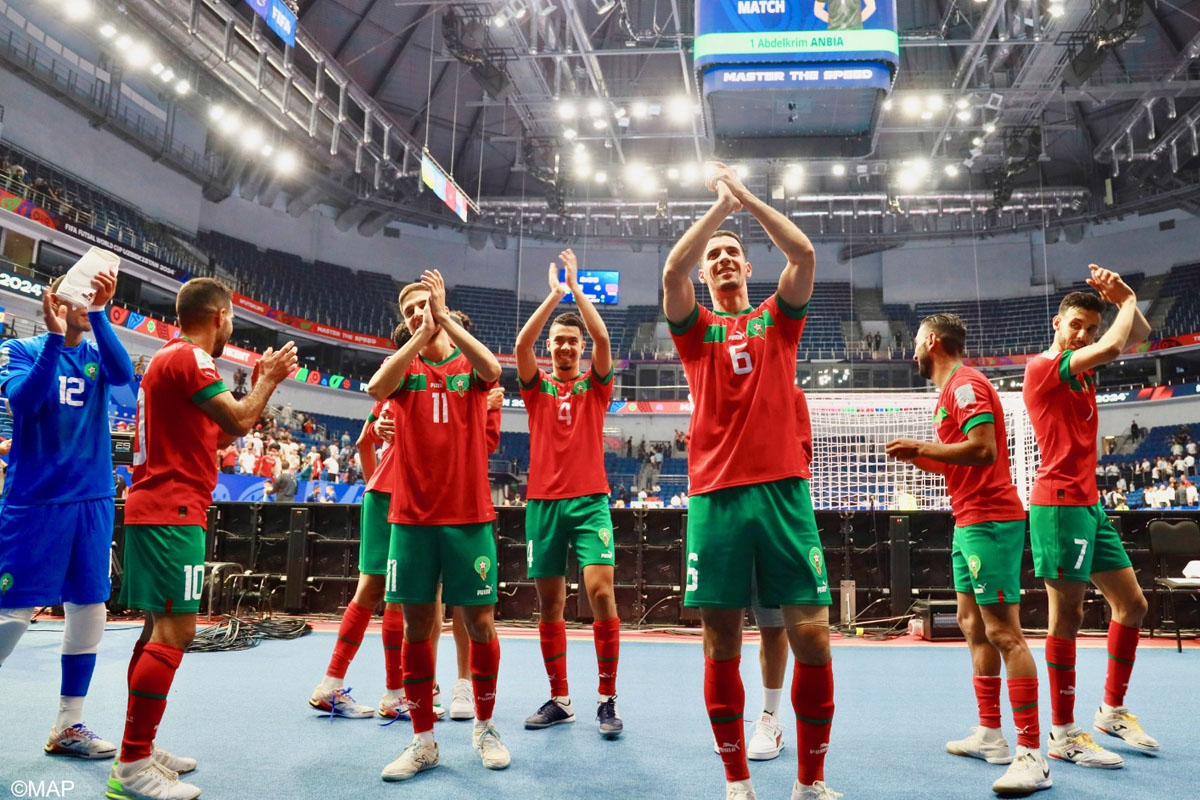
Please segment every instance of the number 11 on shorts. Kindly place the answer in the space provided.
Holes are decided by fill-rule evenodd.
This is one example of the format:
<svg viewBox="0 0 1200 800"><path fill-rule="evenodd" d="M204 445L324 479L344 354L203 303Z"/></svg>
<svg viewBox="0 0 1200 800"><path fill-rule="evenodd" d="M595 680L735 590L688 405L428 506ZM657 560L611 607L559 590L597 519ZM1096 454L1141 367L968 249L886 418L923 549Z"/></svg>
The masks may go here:
<svg viewBox="0 0 1200 800"><path fill-rule="evenodd" d="M398 564L396 559L387 559L385 584L386 590L393 593L397 591L397 582Z"/></svg>

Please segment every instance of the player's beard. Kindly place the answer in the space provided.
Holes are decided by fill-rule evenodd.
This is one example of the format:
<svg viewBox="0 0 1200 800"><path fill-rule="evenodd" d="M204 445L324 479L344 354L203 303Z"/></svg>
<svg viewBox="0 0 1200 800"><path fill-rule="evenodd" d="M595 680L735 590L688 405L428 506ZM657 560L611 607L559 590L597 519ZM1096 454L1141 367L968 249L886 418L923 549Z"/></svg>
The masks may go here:
<svg viewBox="0 0 1200 800"><path fill-rule="evenodd" d="M932 380L933 367L932 358L927 354L917 354L917 363L919 374L927 380Z"/></svg>
<svg viewBox="0 0 1200 800"><path fill-rule="evenodd" d="M214 359L222 356L225 347L228 341L228 337L225 337L215 340L213 350L210 354Z"/></svg>

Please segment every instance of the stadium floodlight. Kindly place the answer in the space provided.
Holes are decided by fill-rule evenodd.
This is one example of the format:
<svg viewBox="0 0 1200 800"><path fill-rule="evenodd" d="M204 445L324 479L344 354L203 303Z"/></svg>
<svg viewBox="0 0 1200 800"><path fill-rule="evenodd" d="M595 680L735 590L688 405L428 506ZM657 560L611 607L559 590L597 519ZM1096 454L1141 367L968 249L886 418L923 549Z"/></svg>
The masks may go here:
<svg viewBox="0 0 1200 800"><path fill-rule="evenodd" d="M995 132L996 128L996 124L993 122L987 122L983 127L984 132L988 134Z"/></svg>
<svg viewBox="0 0 1200 800"><path fill-rule="evenodd" d="M226 109L220 104L213 104L209 109L208 114L210 119L214 121L218 121L226 114Z"/></svg>
<svg viewBox="0 0 1200 800"><path fill-rule="evenodd" d="M605 171L601 170L597 170L593 176L593 180L598 183L605 183L607 180L607 175Z"/></svg>
<svg viewBox="0 0 1200 800"><path fill-rule="evenodd" d="M959 97L955 102L955 106L959 111L967 109L970 105L968 99L964 97Z"/></svg>
<svg viewBox="0 0 1200 800"><path fill-rule="evenodd" d="M920 112L920 118L924 121L930 121L933 117L933 112L927 109Z"/></svg>
<svg viewBox="0 0 1200 800"><path fill-rule="evenodd" d="M153 61L154 55L146 44L140 42L135 44L125 51L125 59L129 66L135 68L141 68Z"/></svg>
<svg viewBox="0 0 1200 800"><path fill-rule="evenodd" d="M914 95L907 95L902 102L902 106L905 113L910 116L915 116L921 111L921 103L919 98Z"/></svg>
<svg viewBox="0 0 1200 800"><path fill-rule="evenodd" d="M624 107L617 107L614 112L614 116L619 119L624 119L628 113Z"/></svg>
<svg viewBox="0 0 1200 800"><path fill-rule="evenodd" d="M240 129L241 124L238 115L234 113L224 115L219 121L218 126L220 132L226 135L231 135Z"/></svg>
<svg viewBox="0 0 1200 800"><path fill-rule="evenodd" d="M893 101L889 98L883 102L882 107L884 111L890 111L893 106Z"/></svg>
<svg viewBox="0 0 1200 800"><path fill-rule="evenodd" d="M846 168L844 164L840 163L835 163L832 167L832 174L835 176L844 176L846 173Z"/></svg>
<svg viewBox="0 0 1200 800"><path fill-rule="evenodd" d="M122 34L117 37L114 43L117 49L121 50L125 50L132 46L133 40L126 34Z"/></svg>
<svg viewBox="0 0 1200 800"><path fill-rule="evenodd" d="M502 11L494 15L491 20L492 25L497 28L501 28L505 27L508 21L507 15Z"/></svg>
<svg viewBox="0 0 1200 800"><path fill-rule="evenodd" d="M955 114L958 120L965 123L970 121L972 117L971 111L967 109L962 109L964 110L960 110Z"/></svg>
<svg viewBox="0 0 1200 800"><path fill-rule="evenodd" d="M680 170L676 167L669 167L667 173L668 178L672 180L678 180L680 177Z"/></svg>
<svg viewBox="0 0 1200 800"><path fill-rule="evenodd" d="M798 165L792 165L784 172L783 179L783 184L785 191L792 192L798 191L802 184L804 175L803 168Z"/></svg>
<svg viewBox="0 0 1200 800"><path fill-rule="evenodd" d="M65 0L63 6L64 14L69 20L76 21L80 21L89 18L93 13L94 9L90 0Z"/></svg>
<svg viewBox="0 0 1200 800"><path fill-rule="evenodd" d="M700 173L700 168L698 164L694 162L689 162L682 165L680 172L680 180L681 184L686 185L690 184L698 178Z"/></svg>
<svg viewBox="0 0 1200 800"><path fill-rule="evenodd" d="M566 140L570 141L575 139L578 134L576 130L568 127L563 130L563 136Z"/></svg>
<svg viewBox="0 0 1200 800"><path fill-rule="evenodd" d="M575 105L571 100L563 99L558 102L557 110L560 119L566 120L575 118L577 114L577 109Z"/></svg>
<svg viewBox="0 0 1200 800"><path fill-rule="evenodd" d="M175 84L174 89L176 93L181 96L188 94L190 90L190 84L186 79L182 79Z"/></svg>
<svg viewBox="0 0 1200 800"><path fill-rule="evenodd" d="M671 99L668 104L668 111L672 119L678 122L686 122L691 120L693 112L693 106L689 98L682 96L678 96Z"/></svg>
<svg viewBox="0 0 1200 800"><path fill-rule="evenodd" d="M976 147L981 147L984 143L984 138L977 136L972 139L972 144Z"/></svg>
<svg viewBox="0 0 1200 800"><path fill-rule="evenodd" d="M587 111L589 115L594 118L602 116L604 113L604 103L599 99L591 99L587 105Z"/></svg>
<svg viewBox="0 0 1200 800"><path fill-rule="evenodd" d="M651 194L657 191L659 187L657 179L653 174L647 174L640 182L638 186L642 194Z"/></svg>
<svg viewBox="0 0 1200 800"><path fill-rule="evenodd" d="M598 131L603 130L608 126L608 120L603 117L599 117L593 120L593 125L594 129Z"/></svg>
<svg viewBox="0 0 1200 800"><path fill-rule="evenodd" d="M277 170L282 173L289 174L295 171L298 166L298 162L295 154L290 151L281 151L276 157L274 163Z"/></svg>
<svg viewBox="0 0 1200 800"><path fill-rule="evenodd" d="M260 150L260 152L263 157L269 157L273 153L274 149L270 143L265 143Z"/></svg>
<svg viewBox="0 0 1200 800"><path fill-rule="evenodd" d="M639 162L631 161L625 165L625 177L627 182L632 183L638 182L645 171L645 166Z"/></svg>
<svg viewBox="0 0 1200 800"><path fill-rule="evenodd" d="M896 178L897 185L904 190L910 190L915 189L919 182L920 177L915 170L911 168L902 169L898 172Z"/></svg>
<svg viewBox="0 0 1200 800"><path fill-rule="evenodd" d="M958 166L953 164L948 164L944 167L944 171L947 177L953 178L958 176L959 172Z"/></svg>
<svg viewBox="0 0 1200 800"><path fill-rule="evenodd" d="M915 172L919 176L926 176L930 174L931 166L928 159L920 158L911 161L909 165Z"/></svg>
<svg viewBox="0 0 1200 800"><path fill-rule="evenodd" d="M932 94L926 97L925 102L926 108L933 111L937 111L942 109L944 105L944 99L942 95L938 94Z"/></svg>
<svg viewBox="0 0 1200 800"><path fill-rule="evenodd" d="M248 127L242 133L240 140L242 147L247 150L256 150L260 148L263 143L263 134L261 129L257 127Z"/></svg>
<svg viewBox="0 0 1200 800"><path fill-rule="evenodd" d="M110 39L116 35L117 31L116 27L110 23L104 23L97 29L101 36L107 39Z"/></svg>
<svg viewBox="0 0 1200 800"><path fill-rule="evenodd" d="M738 164L733 167L735 172L739 178L744 180L751 174L748 166L744 164Z"/></svg>
<svg viewBox="0 0 1200 800"><path fill-rule="evenodd" d="M160 75L166 67L160 62L155 62L150 68L151 74L156 75Z"/></svg>
<svg viewBox="0 0 1200 800"><path fill-rule="evenodd" d="M1065 8L1061 2L1052 2L1049 7L1049 12L1052 17L1057 18L1062 17L1065 12Z"/></svg>
<svg viewBox="0 0 1200 800"><path fill-rule="evenodd" d="M634 101L631 106L631 114L634 119L644 119L648 114L648 104L644 101Z"/></svg>
<svg viewBox="0 0 1200 800"><path fill-rule="evenodd" d="M174 79L175 74L171 68L167 67L158 74L159 77L162 82L167 83Z"/></svg>

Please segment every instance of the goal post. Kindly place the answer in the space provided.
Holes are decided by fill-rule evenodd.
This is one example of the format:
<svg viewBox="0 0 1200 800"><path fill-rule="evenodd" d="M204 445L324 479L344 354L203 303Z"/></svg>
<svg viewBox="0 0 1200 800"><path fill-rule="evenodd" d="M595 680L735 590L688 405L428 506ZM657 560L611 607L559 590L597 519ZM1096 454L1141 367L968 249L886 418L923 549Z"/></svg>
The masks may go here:
<svg viewBox="0 0 1200 800"><path fill-rule="evenodd" d="M813 433L812 476L810 486L815 509L846 510L950 510L944 477L886 457L885 443L897 438L932 440L937 394L921 392L853 393L806 393ZM1001 392L1000 397L1003 408L1012 480L1026 508L1038 464L1038 453L1031 424L1020 393Z"/></svg>

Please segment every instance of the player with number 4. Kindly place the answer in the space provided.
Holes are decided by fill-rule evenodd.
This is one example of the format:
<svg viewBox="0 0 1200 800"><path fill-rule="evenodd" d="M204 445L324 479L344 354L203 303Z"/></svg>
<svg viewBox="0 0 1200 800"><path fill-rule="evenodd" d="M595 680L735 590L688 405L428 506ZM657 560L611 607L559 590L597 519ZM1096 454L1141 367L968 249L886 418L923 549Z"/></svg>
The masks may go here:
<svg viewBox="0 0 1200 800"><path fill-rule="evenodd" d="M755 797L748 773L743 724L745 697L739 670L744 609L751 604L751 577L756 577L760 605L780 606L796 661L791 694L797 720L799 765L792 800L833 800L840 795L825 785L823 771L834 707L828 620L828 578L808 486L810 475L795 406L796 353L813 287L816 254L810 241L787 217L749 192L732 168L715 162L706 184L718 196L710 209L683 236L669 254L663 271L664 309L694 400L689 443L690 508L688 517L686 606L701 608L705 661L704 693L712 728L726 771L726 797L749 800ZM747 281L753 271L740 236L720 227L729 214L746 209L787 259L775 293L755 308L750 306ZM698 304L690 272L698 263L714 309Z"/></svg>
<svg viewBox="0 0 1200 800"><path fill-rule="evenodd" d="M45 334L6 342L0 349L0 382L14 418L4 501L0 508L0 664L4 663L29 624L36 606L64 605L65 619L62 644L59 712L44 749L47 754L92 759L112 758L116 746L94 735L82 722L82 706L89 687L106 619L105 603L110 595L109 565L114 516L111 445L108 422L109 388L130 383L134 371L104 312L116 289L117 274L105 271L92 280L96 291L91 307L73 307L55 293L64 279L56 279L42 294ZM95 343L82 338L89 331L95 335Z"/></svg>
<svg viewBox="0 0 1200 800"><path fill-rule="evenodd" d="M620 626L613 589L615 550L603 453L603 426L612 391L613 368L608 328L578 282L576 256L570 248L561 253L565 282L560 281L555 263L549 266L549 293L519 333L515 347L522 396L527 410L531 439L526 533L529 577L535 580L541 614L538 632L552 697L524 722L527 729L539 729L576 720L568 689L564 611L568 551L574 549L592 611L599 680L596 718L601 735L613 739L624 729L615 703ZM534 346L549 318L569 290L580 314L565 312L553 318L546 343L554 368L548 373L538 367ZM586 345L585 333L593 339L592 359L589 371L581 373L580 364Z"/></svg>
<svg viewBox="0 0 1200 800"><path fill-rule="evenodd" d="M133 481L125 507L124 577L121 587L121 604L146 612L146 622L129 664L126 726L119 757L110 774L106 796L112 800L151 798L162 800L192 800L200 795L199 787L180 781L178 775L196 769L196 759L177 757L155 746L155 736L177 668L195 634L196 618L204 588L205 536L207 513L217 481L216 451L253 430L275 388L297 368L296 346L289 341L278 351L268 348L254 367L251 392L236 401L217 371L216 362L233 332L232 294L226 286L208 277L185 282L175 300L181 335L162 346L150 361L137 396Z"/></svg>

